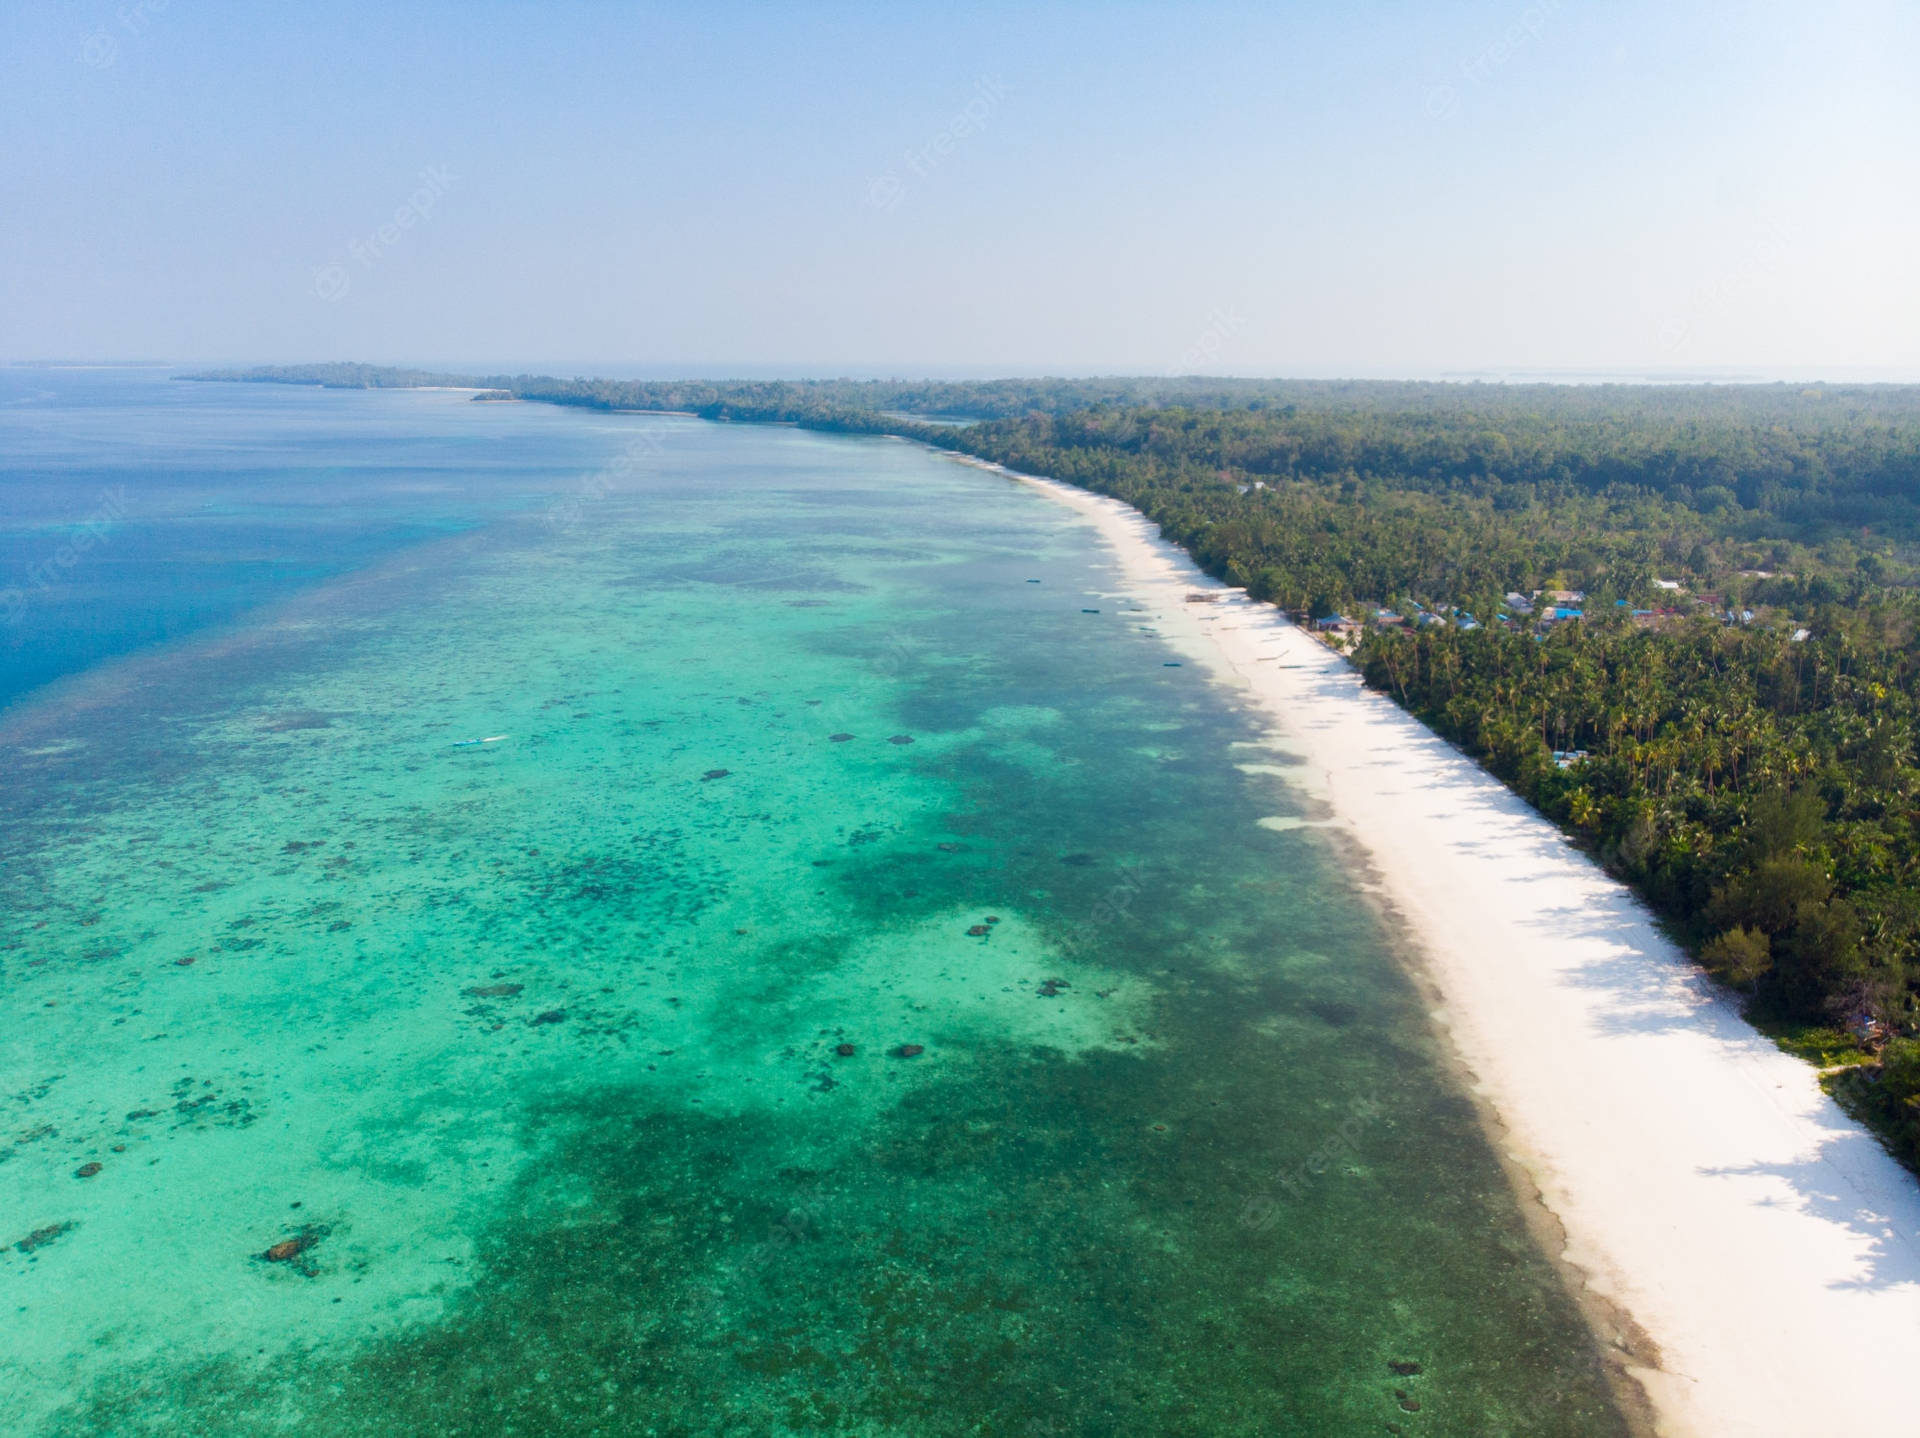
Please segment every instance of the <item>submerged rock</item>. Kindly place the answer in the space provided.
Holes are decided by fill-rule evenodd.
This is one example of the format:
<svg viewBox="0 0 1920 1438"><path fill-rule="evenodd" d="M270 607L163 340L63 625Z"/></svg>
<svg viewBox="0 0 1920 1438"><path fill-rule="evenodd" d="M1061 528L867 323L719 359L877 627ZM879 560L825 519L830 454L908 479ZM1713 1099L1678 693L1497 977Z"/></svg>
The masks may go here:
<svg viewBox="0 0 1920 1438"><path fill-rule="evenodd" d="M894 1056L901 1058L911 1058L916 1057L924 1053L924 1046L917 1044L902 1044L893 1051Z"/></svg>
<svg viewBox="0 0 1920 1438"><path fill-rule="evenodd" d="M64 1221L36 1229L21 1239L14 1242L13 1247L22 1254L30 1254L39 1248L51 1243L72 1230L76 1225L71 1221Z"/></svg>
<svg viewBox="0 0 1920 1438"><path fill-rule="evenodd" d="M976 924L968 928L967 932L968 936L980 937L988 935L991 931L988 925L982 924Z"/></svg>
<svg viewBox="0 0 1920 1438"><path fill-rule="evenodd" d="M857 1049L853 1043L841 1043L834 1048L837 1055L844 1058L855 1056Z"/></svg>
<svg viewBox="0 0 1920 1438"><path fill-rule="evenodd" d="M331 1232L330 1225L316 1224L303 1227L294 1235L273 1244L257 1256L267 1263L288 1264L304 1276L310 1278L317 1276L317 1267L305 1256Z"/></svg>
<svg viewBox="0 0 1920 1438"><path fill-rule="evenodd" d="M99 1162L93 1161L81 1165L75 1172L75 1177L81 1179L91 1178L102 1171L103 1165Z"/></svg>
<svg viewBox="0 0 1920 1438"><path fill-rule="evenodd" d="M1387 1366L1391 1372L1398 1376L1407 1377L1420 1375L1423 1371L1423 1365L1417 1361L1405 1360L1388 1361Z"/></svg>
<svg viewBox="0 0 1920 1438"><path fill-rule="evenodd" d="M509 998L517 996L523 992L524 985L517 983L500 983L470 987L462 991L467 996L481 998Z"/></svg>

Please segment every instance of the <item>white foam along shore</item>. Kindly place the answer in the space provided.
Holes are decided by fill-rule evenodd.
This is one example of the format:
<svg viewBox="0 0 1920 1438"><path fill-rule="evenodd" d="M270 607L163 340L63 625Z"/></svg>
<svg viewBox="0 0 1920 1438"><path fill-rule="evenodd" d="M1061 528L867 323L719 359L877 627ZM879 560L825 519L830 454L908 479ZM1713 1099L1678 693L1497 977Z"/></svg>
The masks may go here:
<svg viewBox="0 0 1920 1438"><path fill-rule="evenodd" d="M1269 607L1208 579L1133 508L1054 481L1012 474L1090 518L1118 556L1131 595L1149 608L1163 637L1265 713L1298 778L1370 857L1387 897L1406 919L1440 999L1438 1017L1504 1132L1502 1140L1566 1235L1565 1260L1600 1308L1629 1318L1658 1349L1657 1367L1620 1360L1645 1391L1657 1431L1672 1438L1786 1438L1840 1427L1861 1432L1920 1432L1920 1185L1820 1090L1815 1071L1762 1038L1654 925L1638 902L1512 792L1385 697L1365 690L1349 664ZM1186 601L1203 589L1215 602Z"/></svg>

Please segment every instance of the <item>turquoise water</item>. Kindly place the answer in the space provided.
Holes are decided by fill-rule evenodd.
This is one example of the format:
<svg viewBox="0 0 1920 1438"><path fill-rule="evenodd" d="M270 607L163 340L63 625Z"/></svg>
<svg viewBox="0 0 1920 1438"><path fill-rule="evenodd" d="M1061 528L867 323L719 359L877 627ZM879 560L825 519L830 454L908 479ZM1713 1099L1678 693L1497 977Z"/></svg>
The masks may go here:
<svg viewBox="0 0 1920 1438"><path fill-rule="evenodd" d="M1594 1344L1529 1233L1384 930L1316 830L1259 825L1301 811L1249 716L1162 650L1087 531L1039 496L902 444L662 418L453 411L444 396L327 396L344 407L415 403L422 427L556 425L576 469L501 480L515 502L447 508L437 537L387 544L306 584L286 583L164 647L128 647L0 715L0 982L8 1012L0 1092L0 1432L31 1434L1621 1434Z"/></svg>

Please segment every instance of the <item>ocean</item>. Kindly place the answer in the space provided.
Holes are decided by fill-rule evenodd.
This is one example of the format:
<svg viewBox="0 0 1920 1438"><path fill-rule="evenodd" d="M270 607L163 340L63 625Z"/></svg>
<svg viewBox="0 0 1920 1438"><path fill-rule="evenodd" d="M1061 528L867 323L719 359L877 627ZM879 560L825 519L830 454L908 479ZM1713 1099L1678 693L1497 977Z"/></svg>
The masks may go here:
<svg viewBox="0 0 1920 1438"><path fill-rule="evenodd" d="M25 1435L136 1434L1623 1434L1597 1343L1536 1240L1433 1025L1404 944L1288 783L1259 718L1170 652L1084 524L1030 489L897 441L469 400L466 395L182 383L159 371L0 371L0 1337L0 1429Z"/></svg>

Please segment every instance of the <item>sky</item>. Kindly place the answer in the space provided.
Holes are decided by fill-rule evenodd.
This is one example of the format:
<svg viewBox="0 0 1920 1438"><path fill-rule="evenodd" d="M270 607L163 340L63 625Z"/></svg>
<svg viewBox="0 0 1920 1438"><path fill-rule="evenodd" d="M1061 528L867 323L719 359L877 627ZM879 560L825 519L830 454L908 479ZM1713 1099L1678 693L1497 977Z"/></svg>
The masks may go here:
<svg viewBox="0 0 1920 1438"><path fill-rule="evenodd" d="M974 375L1089 372L1395 376L1667 373L1920 379L1920 5L1901 0L1281 4L688 4L147 0L7 0L0 7L0 360L308 361L338 359L587 373Z"/></svg>

